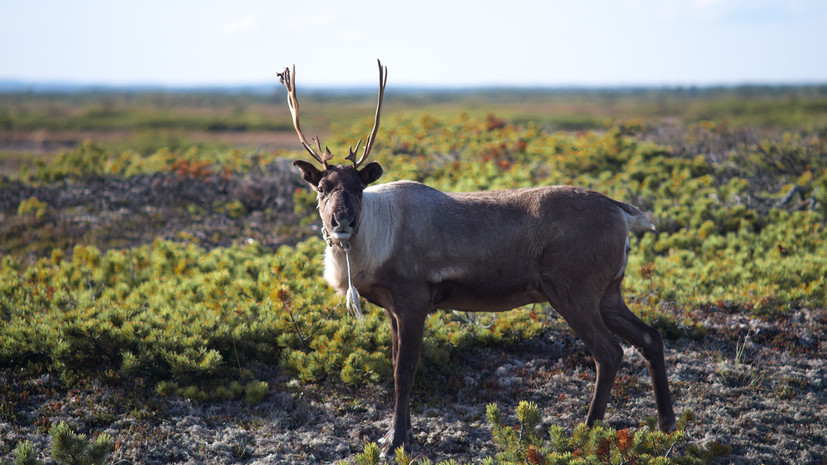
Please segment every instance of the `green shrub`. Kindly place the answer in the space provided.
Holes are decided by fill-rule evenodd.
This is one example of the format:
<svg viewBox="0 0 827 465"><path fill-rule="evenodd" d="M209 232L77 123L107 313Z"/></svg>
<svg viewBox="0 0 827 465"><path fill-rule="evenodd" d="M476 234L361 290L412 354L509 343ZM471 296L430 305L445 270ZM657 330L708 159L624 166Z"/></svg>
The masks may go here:
<svg viewBox="0 0 827 465"><path fill-rule="evenodd" d="M52 459L59 465L102 465L114 449L114 439L107 434L100 434L93 441L88 441L85 435L74 433L65 421L52 426L49 432L52 440L51 451Z"/></svg>
<svg viewBox="0 0 827 465"><path fill-rule="evenodd" d="M15 460L15 465L39 465L42 463L36 459L32 443L26 439L18 443L14 450Z"/></svg>
<svg viewBox="0 0 827 465"><path fill-rule="evenodd" d="M41 220L45 216L48 211L49 205L45 202L40 201L37 197L31 197L20 202L17 214L21 217L29 215L34 216L37 220Z"/></svg>
<svg viewBox="0 0 827 465"><path fill-rule="evenodd" d="M627 429L616 430L598 424L590 428L581 423L569 434L561 426L552 426L548 431L548 439L544 438L538 426L542 417L536 405L522 400L516 410L517 426L507 426L497 405L491 403L487 408L487 418L492 429L492 439L501 451L490 463L505 464L534 464L619 463L656 464L708 464L716 457L730 453L727 446L719 444L711 444L701 447L686 445L686 436L680 431L668 434L650 429L633 432Z"/></svg>
<svg viewBox="0 0 827 465"><path fill-rule="evenodd" d="M352 385L391 379L390 338L383 310L368 305L363 322L348 317L341 301L323 281L321 258L324 244L316 238L293 248L285 247L272 254L255 245L208 251L194 246L162 241L132 250L101 252L92 247L75 247L70 260L57 253L20 272L20 264L6 259L0 269L0 316L6 323L0 329L0 367L30 365L55 374L68 383L107 370L124 380L143 378L160 393L179 395L190 399L235 398L242 396L252 404L262 399L267 385L255 380L250 368L275 363L305 382L319 382L331 377ZM423 365L441 364L450 351L480 342L510 342L535 335L543 326L526 312L506 315L489 327L466 322L444 311L429 317Z"/></svg>

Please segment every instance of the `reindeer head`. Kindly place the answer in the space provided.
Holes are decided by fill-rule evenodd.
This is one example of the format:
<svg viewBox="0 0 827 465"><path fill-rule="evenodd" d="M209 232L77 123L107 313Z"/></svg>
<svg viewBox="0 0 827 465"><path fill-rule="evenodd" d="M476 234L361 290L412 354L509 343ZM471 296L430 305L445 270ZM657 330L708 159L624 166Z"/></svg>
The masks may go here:
<svg viewBox="0 0 827 465"><path fill-rule="evenodd" d="M299 121L299 108L295 86L295 65L292 72L287 68L278 75L288 91L288 103L295 128L302 146L323 168L318 168L311 163L303 160L295 160L292 164L301 170L303 179L317 191L318 208L325 230L330 238L340 243L348 241L357 231L361 209L362 192L367 186L380 178L384 170L377 162L372 162L359 169L360 165L368 158L378 131L385 86L387 79L387 70L377 59L379 66L379 94L373 129L365 145L363 155L357 160L356 156L362 139L357 142L355 150L351 147L346 159L351 161L352 165L327 165L334 156L327 147L322 150L319 138L314 136L317 151L308 142L300 128Z"/></svg>

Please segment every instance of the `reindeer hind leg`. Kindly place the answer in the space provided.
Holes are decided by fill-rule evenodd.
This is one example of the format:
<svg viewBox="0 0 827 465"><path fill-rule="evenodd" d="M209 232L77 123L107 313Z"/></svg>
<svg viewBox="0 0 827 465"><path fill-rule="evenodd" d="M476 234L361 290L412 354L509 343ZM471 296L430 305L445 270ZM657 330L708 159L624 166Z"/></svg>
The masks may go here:
<svg viewBox="0 0 827 465"><path fill-rule="evenodd" d="M676 427L671 397L669 390L664 355L664 346L661 334L656 330L646 324L630 311L623 299L620 288L621 277L611 284L601 299L600 308L602 319L611 332L636 348L643 356L652 380L652 384L658 413L659 427L664 432L674 431Z"/></svg>
<svg viewBox="0 0 827 465"><path fill-rule="evenodd" d="M570 292L568 298L562 298L556 295L555 287L550 284L542 286L551 305L561 314L578 337L582 340L594 359L596 370L596 378L594 390L585 424L592 426L596 420L602 420L604 416L616 375L622 362L623 352L600 316L597 300L586 297L572 298ZM586 296L587 292L578 294Z"/></svg>

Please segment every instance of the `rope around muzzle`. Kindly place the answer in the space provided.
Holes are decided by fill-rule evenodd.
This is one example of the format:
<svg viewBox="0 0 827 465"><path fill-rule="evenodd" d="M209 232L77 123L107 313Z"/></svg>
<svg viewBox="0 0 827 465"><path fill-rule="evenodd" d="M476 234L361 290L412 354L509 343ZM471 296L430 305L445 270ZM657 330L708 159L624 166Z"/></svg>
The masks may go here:
<svg viewBox="0 0 827 465"><path fill-rule="evenodd" d="M324 239L328 246L329 247L337 246L345 253L348 279L348 289L346 295L346 308L355 315L359 320L364 319L360 304L360 296L352 281L352 270L350 256L351 244L347 241L334 241L325 228L322 228Z"/></svg>

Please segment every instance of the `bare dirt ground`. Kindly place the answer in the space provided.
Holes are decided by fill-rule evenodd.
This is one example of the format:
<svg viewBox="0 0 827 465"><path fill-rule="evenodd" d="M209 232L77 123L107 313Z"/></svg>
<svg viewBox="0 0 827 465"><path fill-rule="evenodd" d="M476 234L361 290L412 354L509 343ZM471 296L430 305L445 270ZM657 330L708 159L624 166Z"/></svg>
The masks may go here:
<svg viewBox="0 0 827 465"><path fill-rule="evenodd" d="M273 386L263 402L251 407L239 401L196 403L153 395L97 380L68 391L47 375L35 379L7 370L0 373L3 396L14 396L18 407L0 417L0 458L11 460L14 443L27 437L45 460L48 456L48 422L66 420L81 433L107 432L116 438L112 464L218 463L273 464L329 463L351 459L370 440L377 440L389 426L393 390L390 382L348 388L334 380L317 385L302 385L280 373L276 363L260 368L256 376ZM693 318L709 331L702 338L667 340L667 363L676 412L690 411L697 418L686 429L691 444L719 441L733 450L717 463L822 464L827 458L827 317L823 309L800 309L781 321L764 322L725 306L694 309ZM13 184L0 189L0 231L7 239L49 225L76 232L70 239L103 247L134 245L160 237L195 240L208 247L226 245L252 237L271 247L302 237L284 225L296 223L290 195L300 184L285 163L265 172L224 179L185 180L170 173L37 188ZM594 368L583 346L562 323L552 323L546 334L514 346L477 348L452 354L449 366L420 369L412 403L414 438L413 454L436 461L452 458L463 464L496 453L485 418L485 405L494 401L510 415L520 400L536 401L544 413L543 426L555 424L571 428L584 419L594 380ZM606 423L613 428L636 428L655 413L648 374L639 355L629 348L607 412ZM15 213L20 200L33 196L50 203L50 215L41 220L21 219ZM247 203L243 215L236 217L208 207L244 198ZM182 201L199 208L181 208ZM34 232L29 240L45 239Z"/></svg>

